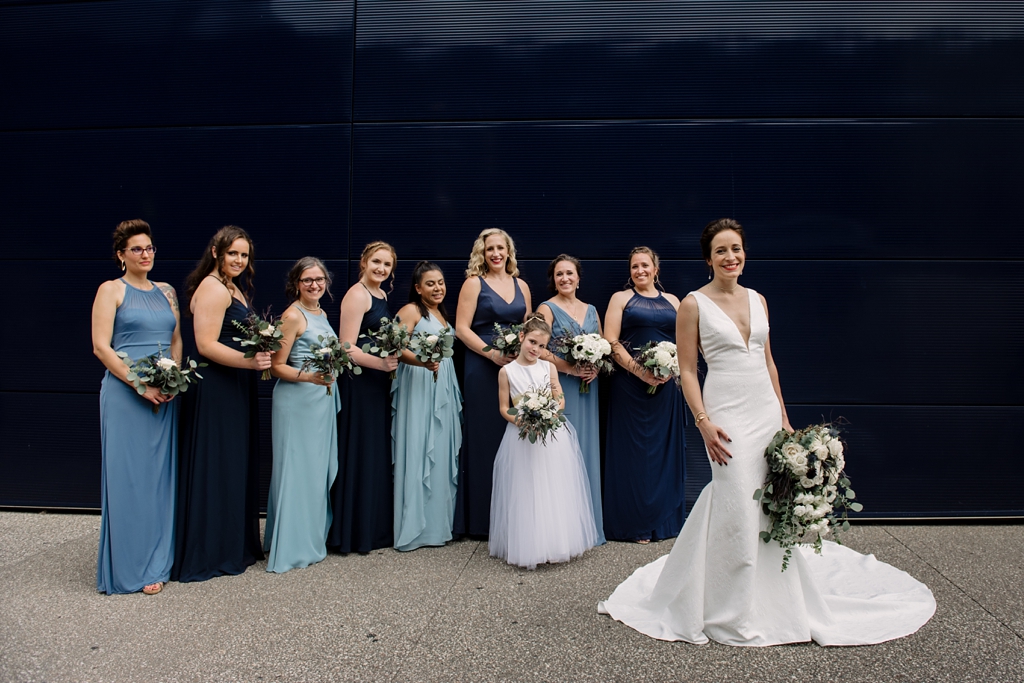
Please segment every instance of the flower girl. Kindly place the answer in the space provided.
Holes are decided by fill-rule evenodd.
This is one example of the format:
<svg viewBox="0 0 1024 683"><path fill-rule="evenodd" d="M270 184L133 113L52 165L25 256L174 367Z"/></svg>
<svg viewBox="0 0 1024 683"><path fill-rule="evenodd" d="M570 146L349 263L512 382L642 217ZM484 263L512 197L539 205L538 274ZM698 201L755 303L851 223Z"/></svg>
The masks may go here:
<svg viewBox="0 0 1024 683"><path fill-rule="evenodd" d="M522 567L535 570L537 564L564 562L594 546L597 539L588 480L575 429L559 415L564 402L556 370L549 362L538 359L551 338L551 329L541 315L535 314L527 318L520 333L521 351L517 359L502 368L498 377L500 411L508 423L494 462L489 537L490 554ZM547 393L558 405L539 409L522 399L528 392L537 400Z"/></svg>

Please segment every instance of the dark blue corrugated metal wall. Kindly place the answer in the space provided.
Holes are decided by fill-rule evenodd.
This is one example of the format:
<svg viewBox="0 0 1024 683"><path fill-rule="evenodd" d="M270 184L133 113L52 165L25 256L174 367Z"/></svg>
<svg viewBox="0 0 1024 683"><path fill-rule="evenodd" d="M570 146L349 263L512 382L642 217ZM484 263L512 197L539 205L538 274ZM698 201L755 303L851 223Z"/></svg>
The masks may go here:
<svg viewBox="0 0 1024 683"><path fill-rule="evenodd" d="M106 238L118 220L139 216L151 222L161 251L154 277L179 285L213 230L225 223L242 224L256 239L257 305L283 308L282 276L293 259L311 252L328 260L344 292L352 259L367 240L386 238L400 251L396 304L402 302L412 261L425 257L443 260L454 300L472 239L482 227L503 226L516 237L525 276L541 301L547 260L565 250L586 261L582 296L602 309L626 278L625 253L640 242L661 252L667 289L681 296L705 281L696 238L706 221L729 214L745 224L752 244L745 282L766 295L772 308L773 344L794 423L839 416L849 419L850 469L868 513L875 516L1024 515L1022 448L1014 428L1024 417L1024 238L1018 230L1024 145L1024 7L1003 2L548 2L367 2L0 2L0 151L1 299L14 325L0 372L0 504L89 507L98 504L98 364L89 352L89 308L98 282L117 275ZM709 475L701 448L690 448L691 495ZM263 387L265 480L269 481L269 382Z"/></svg>

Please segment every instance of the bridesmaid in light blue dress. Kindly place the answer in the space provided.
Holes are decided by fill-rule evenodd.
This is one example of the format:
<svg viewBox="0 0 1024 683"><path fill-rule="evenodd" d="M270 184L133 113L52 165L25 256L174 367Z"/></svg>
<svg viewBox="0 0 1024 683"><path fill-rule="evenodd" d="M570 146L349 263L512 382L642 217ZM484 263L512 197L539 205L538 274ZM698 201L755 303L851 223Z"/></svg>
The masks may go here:
<svg viewBox="0 0 1024 683"><path fill-rule="evenodd" d="M106 367L100 393L102 466L101 471L101 520L96 589L107 594L138 592L157 594L169 579L173 560L178 404L151 387L141 396L127 380L128 367L115 352L125 352L134 362L162 350L165 356L181 361L182 350L177 299L172 286L148 280L155 254L149 225L140 219L120 223L114 234L114 254L124 273L123 277L102 283L97 293L92 312L92 333L94 352Z"/></svg>
<svg viewBox="0 0 1024 683"><path fill-rule="evenodd" d="M330 490L337 474L337 414L341 407L340 392L333 388L329 396L326 389L337 379L314 371L300 371L303 362L320 343L319 337L337 336L319 302L324 293L328 293L331 279L323 263L315 257L303 257L293 266L287 278L286 294L294 303L282 314L282 348L273 355L271 370L278 379L273 393L273 467L268 501L264 548L268 553L267 571L279 573L317 563L326 557L326 539L332 521Z"/></svg>
<svg viewBox="0 0 1024 683"><path fill-rule="evenodd" d="M564 391L565 407L563 413L576 430L590 485L598 545L605 544L601 498L601 469L598 383L593 369L581 373L560 356L546 351L543 357L555 365ZM550 263L548 270L548 286L555 296L541 304L538 309L552 329L553 337L594 333L602 334L601 325L596 308L579 300L576 296L583 269L579 260L567 254L561 254ZM581 395L579 391L582 381L590 381L590 391Z"/></svg>
<svg viewBox="0 0 1024 683"><path fill-rule="evenodd" d="M392 449L394 469L394 547L402 552L425 546L442 546L451 539L457 487L458 455L462 442L461 416L462 400L451 357L436 363L422 363L407 349L392 388ZM409 303L399 311L398 317L414 333L440 334L446 328L452 333L444 305L446 289L443 273L437 264L421 260L414 269Z"/></svg>

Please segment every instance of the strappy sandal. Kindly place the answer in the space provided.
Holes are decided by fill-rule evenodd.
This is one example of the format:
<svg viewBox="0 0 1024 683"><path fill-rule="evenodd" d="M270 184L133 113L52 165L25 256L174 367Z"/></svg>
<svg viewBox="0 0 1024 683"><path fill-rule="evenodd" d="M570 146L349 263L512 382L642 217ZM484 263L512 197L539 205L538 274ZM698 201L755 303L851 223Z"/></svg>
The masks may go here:
<svg viewBox="0 0 1024 683"><path fill-rule="evenodd" d="M157 594L161 592L165 582L155 582L157 583L150 584L146 586L142 589L142 592L147 595L153 595Z"/></svg>

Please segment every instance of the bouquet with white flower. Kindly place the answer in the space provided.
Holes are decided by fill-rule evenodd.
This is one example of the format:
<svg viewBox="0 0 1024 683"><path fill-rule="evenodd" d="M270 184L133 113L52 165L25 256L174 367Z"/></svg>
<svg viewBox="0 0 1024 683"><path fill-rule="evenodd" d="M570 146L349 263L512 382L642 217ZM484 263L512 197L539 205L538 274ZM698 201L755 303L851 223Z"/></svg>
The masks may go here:
<svg viewBox="0 0 1024 683"><path fill-rule="evenodd" d="M347 342L342 342L335 336L318 335L318 345L310 348L312 355L304 357L303 362L299 370L300 373L312 369L332 378L339 378L346 370L353 375L360 375L363 369L353 362L348 352L351 345ZM328 396L332 395L332 388L329 383L325 389Z"/></svg>
<svg viewBox="0 0 1024 683"><path fill-rule="evenodd" d="M673 378L678 381L680 374L677 355L677 349L674 343L665 341L659 342L651 341L640 348L634 358L635 362L656 377L661 378ZM652 394L656 393L658 385L648 386L647 393Z"/></svg>
<svg viewBox="0 0 1024 683"><path fill-rule="evenodd" d="M785 549L782 570L787 569L794 545L808 542L820 555L823 539L831 528L838 543L840 532L848 530L847 510L860 511L864 508L859 502L854 502L855 494L845 473L844 445L839 436L839 432L832 424L818 424L790 433L782 429L777 433L764 453L770 467L768 477L763 487L754 493L754 499L761 501L763 511L770 519L770 530L760 532L760 538L767 543L774 539Z"/></svg>
<svg viewBox="0 0 1024 683"><path fill-rule="evenodd" d="M397 317L393 320L383 316L380 320L380 327L369 335L371 342L364 343L361 348L362 352L385 358L392 355L398 355L409 345L409 332ZM389 379L394 380L397 372L393 371L389 373Z"/></svg>
<svg viewBox="0 0 1024 683"><path fill-rule="evenodd" d="M508 414L514 416L516 424L519 429L519 439L527 439L534 444L539 438L542 444L546 444L546 440L549 436L555 440L554 433L567 421L557 399L553 396L551 385L539 387L531 387L522 394L512 399L513 406L508 410Z"/></svg>
<svg viewBox="0 0 1024 683"><path fill-rule="evenodd" d="M584 369L588 367L595 368L598 372L608 374L614 371L614 365L610 358L612 351L610 343L598 334L593 333L573 335L566 334L555 338L551 341L552 348L574 367ZM582 395L590 392L590 382L581 381L579 391Z"/></svg>
<svg viewBox="0 0 1024 683"><path fill-rule="evenodd" d="M248 359L261 352L274 352L280 349L282 345L283 334L281 330L282 321L280 318L274 319L269 316L269 308L263 317L252 311L243 321L232 320L233 325L244 334L244 338L233 337L233 340L239 342L245 349L244 357ZM261 372L261 379L268 380L273 377L269 368Z"/></svg>
<svg viewBox="0 0 1024 683"><path fill-rule="evenodd" d="M521 346L519 335L522 325L518 324L512 325L508 327L503 327L498 323L494 323L494 333L491 343L483 348L484 353L493 350L498 350L501 355L505 357L511 357L518 356Z"/></svg>
<svg viewBox="0 0 1024 683"><path fill-rule="evenodd" d="M452 358L455 336L451 326L446 326L437 335L423 331L413 334L409 341L408 348L416 356L418 360L424 363L433 362L439 362L446 358ZM438 371L434 370L433 374L434 382L438 380Z"/></svg>
<svg viewBox="0 0 1024 683"><path fill-rule="evenodd" d="M134 361L124 352L115 352L129 368L126 379L132 384L139 395L144 395L148 386L159 388L161 394L173 397L188 390L189 385L198 382L202 377L196 370L200 367L206 367L207 363L198 363L187 358L180 364L172 358L163 356L162 348L158 347L158 352ZM153 414L159 411L159 405L153 405Z"/></svg>

